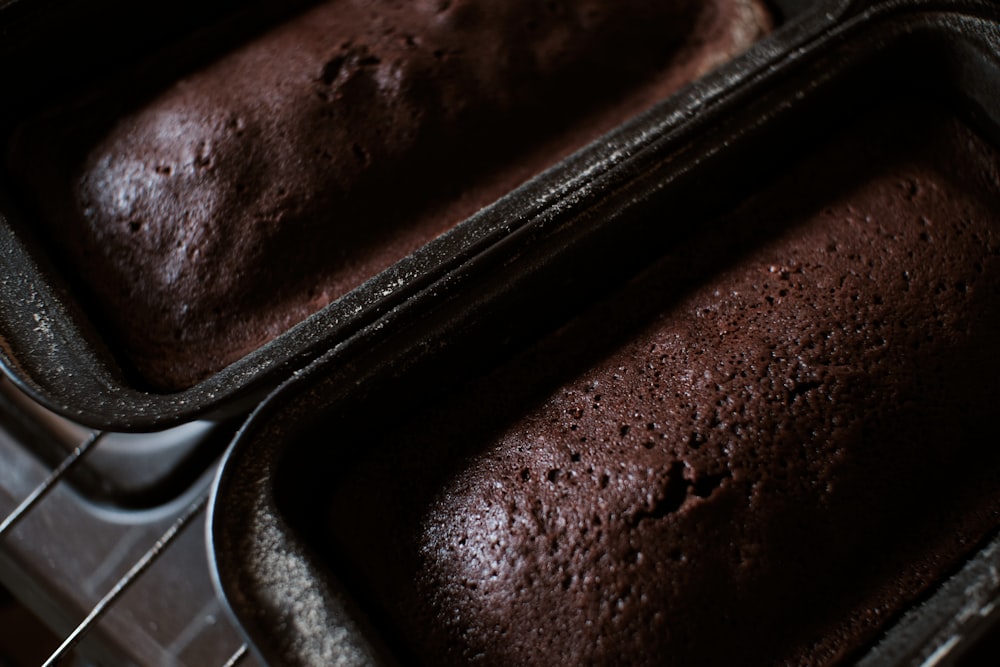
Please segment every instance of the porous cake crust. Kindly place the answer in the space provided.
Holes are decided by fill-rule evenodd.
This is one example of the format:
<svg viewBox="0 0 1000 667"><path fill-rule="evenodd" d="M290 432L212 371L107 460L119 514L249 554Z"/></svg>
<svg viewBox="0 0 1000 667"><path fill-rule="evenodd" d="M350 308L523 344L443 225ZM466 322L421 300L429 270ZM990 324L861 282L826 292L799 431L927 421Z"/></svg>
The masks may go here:
<svg viewBox="0 0 1000 667"><path fill-rule="evenodd" d="M127 358L151 386L168 390L188 387L268 341L574 149L745 47L769 28L767 15L751 0L597 1L327 0L175 84L113 125L68 174L55 174L45 155L65 150L60 137L85 131L64 116L26 132L15 157L55 240L90 295Z"/></svg>
<svg viewBox="0 0 1000 667"><path fill-rule="evenodd" d="M1000 165L996 153L956 120L928 111L923 100L880 110L812 156L628 286L505 367L462 391L458 398L372 443L362 436L357 448L379 460L331 472L330 549L346 584L394 631L398 646L427 664L829 665L857 655L891 619L952 568L1000 523L1000 461L996 431L1000 368L995 332L1000 321Z"/></svg>

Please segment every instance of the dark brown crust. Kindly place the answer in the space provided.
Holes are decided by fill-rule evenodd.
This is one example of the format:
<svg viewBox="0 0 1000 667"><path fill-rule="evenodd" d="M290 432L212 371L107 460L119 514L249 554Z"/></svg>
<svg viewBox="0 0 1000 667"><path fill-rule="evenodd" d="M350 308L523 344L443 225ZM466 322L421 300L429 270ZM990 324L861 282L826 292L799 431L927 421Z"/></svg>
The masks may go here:
<svg viewBox="0 0 1000 667"><path fill-rule="evenodd" d="M404 643L427 664L830 664L848 659L1000 522L1000 464L995 421L1000 385L996 333L1000 320L1000 159L962 124L928 111L923 99L884 109L810 158L707 235L679 249L617 297L597 307L500 372L463 391L460 399L358 451L380 452L378 463L331 472L333 554L351 563L346 581L391 619Z"/></svg>
<svg viewBox="0 0 1000 667"><path fill-rule="evenodd" d="M335 0L323 3L169 88L146 106L121 119L87 155L66 199L47 173L26 176L65 254L92 294L135 367L154 386L168 390L188 387L267 341L437 235L517 182L612 126L621 111L611 108L586 131L565 131L563 143L542 140L624 94L627 87L658 81L661 96L747 45L766 28L766 17L746 0L648 2L644 1L518 2ZM497 165L485 188L471 194L466 189ZM504 168L504 160L528 152L528 163ZM529 155L539 143L550 149L547 155Z"/></svg>

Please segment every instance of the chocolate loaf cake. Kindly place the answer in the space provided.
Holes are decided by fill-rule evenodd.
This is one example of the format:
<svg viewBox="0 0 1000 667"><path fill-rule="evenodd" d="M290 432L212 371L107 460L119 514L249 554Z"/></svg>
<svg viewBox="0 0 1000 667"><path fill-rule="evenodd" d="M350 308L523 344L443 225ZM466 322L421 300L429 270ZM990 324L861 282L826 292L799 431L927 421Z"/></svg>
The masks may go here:
<svg viewBox="0 0 1000 667"><path fill-rule="evenodd" d="M75 159L64 160L65 146L94 131L62 116L24 129L13 158L56 244L129 362L151 386L168 391L188 387L268 341L568 153L742 49L768 29L769 18L754 0L597 1L327 0L181 80L112 124Z"/></svg>
<svg viewBox="0 0 1000 667"><path fill-rule="evenodd" d="M326 473L325 559L406 660L432 664L828 665L848 661L1000 523L1000 451L996 429L1000 366L996 335L1000 321L1000 158L974 132L921 100L911 100L872 112L721 220L716 221L616 293L501 368L396 428L372 436L370 422L351 444L354 460Z"/></svg>

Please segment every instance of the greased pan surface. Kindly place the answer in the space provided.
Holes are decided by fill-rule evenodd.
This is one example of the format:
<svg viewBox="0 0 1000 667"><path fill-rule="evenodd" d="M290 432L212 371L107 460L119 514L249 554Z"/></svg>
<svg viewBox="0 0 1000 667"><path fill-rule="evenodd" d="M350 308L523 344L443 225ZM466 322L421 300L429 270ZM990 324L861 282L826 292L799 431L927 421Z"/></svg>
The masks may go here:
<svg viewBox="0 0 1000 667"><path fill-rule="evenodd" d="M462 266L475 267L477 255L519 227L532 227L533 220L566 210L597 194L592 182L599 175L628 171L629 156L667 128L682 128L682 118L711 103L726 86L733 86L813 34L820 32L843 8L841 3L786 3L777 10L787 22L778 35L754 48L749 54L653 112L617 131L614 138L594 145L412 255L266 345L191 388L171 393L150 392L123 369L113 348L109 348L98 321L79 302L56 262L27 230L36 229L9 180L4 182L2 240L8 264L2 307L3 365L23 388L56 411L89 425L120 430L145 430L165 427L198 416L224 416L248 408L271 388L316 356L349 340L376 336L393 329L397 306L414 307L440 298L429 286L444 279L450 290L458 286L446 276L460 274ZM21 2L0 15L10 33L45 29L45 23L31 13L32 6ZM10 44L7 59L31 62L31 47L40 42L23 39ZM10 76L11 86L36 86L25 93L25 99L45 98L31 76ZM48 76L61 59L47 54L39 75ZM86 72L73 71L71 87L87 88ZM18 113L4 120L7 129L16 124Z"/></svg>
<svg viewBox="0 0 1000 667"><path fill-rule="evenodd" d="M348 370L320 361L269 399L245 428L230 451L216 487L210 528L220 585L255 645L272 664L319 664L337 654L347 661L360 657L411 656L370 591L347 571L356 573L326 541L326 497L337 492L325 478L357 460L385 458L392 469L395 453L377 437L410 412L419 412L481 369L489 350L502 357L502 342L525 335L528 324L509 324L513 311L524 319L543 320L569 300L579 307L628 272L616 258L648 245L670 250L685 230L682 218L701 220L734 202L715 203L704 195L741 173L752 189L756 187L746 167L771 172L789 164L787 155L805 151L829 130L901 94L914 104L945 105L995 145L998 111L996 25L991 19L946 12L911 12L898 5L864 13L796 54L795 62L746 91L745 107L718 107L704 117L706 130L696 151L666 149L659 156L660 171L594 206L574 229L591 226L590 245L579 236L548 257L523 257L526 272L516 274L515 287L482 284L482 301L415 324L406 343L372 350ZM955 655L996 592L988 573L996 547L988 546L935 595L925 599L869 655L841 655L842 660L862 659L871 664L922 664L931 654ZM647 201L677 212L677 229L640 223ZM401 454L400 462L423 459L414 475L456 462L449 457L433 458L421 451ZM361 515L380 523L377 511L370 517L363 490L351 496ZM363 478L376 493L396 494L395 486ZM974 600L966 599L955 590L977 590ZM273 627L296 628L291 634L274 634ZM396 517L383 515L390 533ZM553 274L565 282L553 288Z"/></svg>

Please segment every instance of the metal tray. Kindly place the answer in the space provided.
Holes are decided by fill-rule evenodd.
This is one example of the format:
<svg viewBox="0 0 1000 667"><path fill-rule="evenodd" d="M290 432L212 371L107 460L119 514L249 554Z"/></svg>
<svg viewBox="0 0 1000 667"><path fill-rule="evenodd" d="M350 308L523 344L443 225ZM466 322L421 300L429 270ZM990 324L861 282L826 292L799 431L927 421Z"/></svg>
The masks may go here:
<svg viewBox="0 0 1000 667"><path fill-rule="evenodd" d="M296 482L317 477L309 471L337 466L344 457L378 454L355 450L350 435L354 426L386 428L486 370L635 273L690 230L691 225L723 211L754 190L757 174L774 173L804 146L878 98L901 92L943 99L995 146L1000 144L1000 10L987 3L884 2L829 16L827 26L808 40L796 40L746 76L708 82L717 92L696 113L665 122L619 172L610 170L594 180L593 195L570 208L555 207L497 245L496 271L455 273L463 289L448 300L417 303L407 310L406 328L374 344L354 348L348 365L334 349L286 382L257 409L229 449L216 482L208 531L216 582L255 650L269 664L320 665L396 661L400 655L366 605L337 584L338 573L306 527L316 520L314 488ZM1000 538L994 538L930 595L885 629L883 637L858 660L863 664L952 665L989 622L1000 588L995 576ZM645 224L642 212L651 205L676 211L676 225ZM680 99L678 106L699 102L701 88Z"/></svg>
<svg viewBox="0 0 1000 667"><path fill-rule="evenodd" d="M23 390L51 410L88 426L123 431L157 430L197 418L222 418L247 411L271 389L329 349L338 357L359 340L369 344L404 325L409 309L425 309L461 288L464 274L485 270L504 253L519 253L522 245L513 239L536 233L627 179L651 144L681 139L690 124L686 120L748 83L824 29L849 6L848 0L775 0L775 8L785 27L745 55L602 140L589 146L328 306L281 336L194 387L175 393L148 392L125 372L99 331L101 327L75 298L71 286L34 234L31 217L18 207L18 194L9 180L0 175L0 256L4 276L0 299L0 366ZM12 101L0 114L0 137L8 137L18 120L32 109L44 108L53 90L82 93L155 45L173 54L185 53L175 45L194 29L193 22L222 15L240 4L222 0L196 5L189 2L143 9L119 0L104 0L86 11L59 0L21 0L0 5L0 62L17 65L0 71L0 81Z"/></svg>

